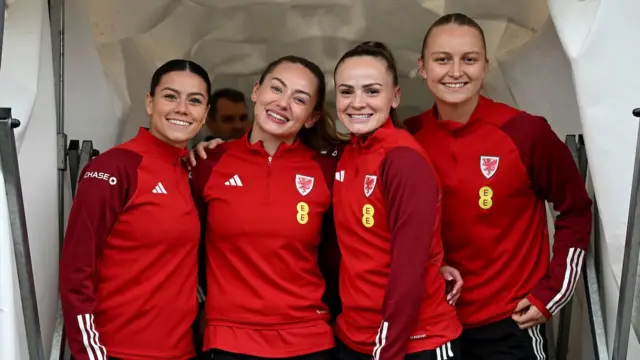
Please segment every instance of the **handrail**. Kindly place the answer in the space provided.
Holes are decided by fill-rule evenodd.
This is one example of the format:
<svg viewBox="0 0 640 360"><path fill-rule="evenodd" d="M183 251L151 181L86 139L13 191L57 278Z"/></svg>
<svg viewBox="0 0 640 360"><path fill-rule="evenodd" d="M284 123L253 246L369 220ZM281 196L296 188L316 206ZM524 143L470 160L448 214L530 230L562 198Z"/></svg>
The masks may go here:
<svg viewBox="0 0 640 360"><path fill-rule="evenodd" d="M48 0L49 17L51 30L52 60L54 76L54 85L56 109L56 120L58 176L58 231L59 249L61 252L65 226L65 175L67 168L67 138L64 132L64 40L65 18L65 0ZM64 360L66 343L66 337L61 304L58 296L56 311L56 321L52 341L50 355L50 360ZM72 180L72 185L75 191L75 185ZM78 159L76 150L76 155L73 159Z"/></svg>
<svg viewBox="0 0 640 360"><path fill-rule="evenodd" d="M600 236L600 217L596 199L594 199L593 211L594 213L594 222L592 234L592 239L587 252L585 270L583 274L583 279L585 287L585 295L587 302L591 333L593 350L593 355L595 360L609 360L609 352L607 347L606 332L604 322L598 277L598 273L597 260L601 254L599 250Z"/></svg>
<svg viewBox="0 0 640 360"><path fill-rule="evenodd" d="M640 225L636 220L636 216L640 216L640 148L640 126L636 143L634 169L632 180L632 184L629 210L625 245L618 303L614 341L613 355L612 360L626 360L627 356L629 339L631 328L631 319L636 283L637 279L638 263L640 252ZM632 110L634 116L640 118L640 108Z"/></svg>
<svg viewBox="0 0 640 360"><path fill-rule="evenodd" d="M596 201L594 199L593 213L594 225L588 250L586 256L586 263L583 276L585 295L587 302L593 349L593 355L595 360L609 360L604 322L602 311L602 307L596 262L599 255L598 246L600 238L600 219ZM557 360L566 360L568 356L568 346L571 321L572 301L570 301L563 308L560 315L557 352L556 357ZM582 135L566 135L565 142L577 165L582 178L586 181L588 173L588 161L586 153L586 149Z"/></svg>
<svg viewBox="0 0 640 360"><path fill-rule="evenodd" d="M13 129L20 125L19 121L11 117L11 109L5 108L0 108L0 156L5 184L15 259L20 295L27 340L29 360L44 360L42 341L31 259L20 177L18 162L16 143Z"/></svg>

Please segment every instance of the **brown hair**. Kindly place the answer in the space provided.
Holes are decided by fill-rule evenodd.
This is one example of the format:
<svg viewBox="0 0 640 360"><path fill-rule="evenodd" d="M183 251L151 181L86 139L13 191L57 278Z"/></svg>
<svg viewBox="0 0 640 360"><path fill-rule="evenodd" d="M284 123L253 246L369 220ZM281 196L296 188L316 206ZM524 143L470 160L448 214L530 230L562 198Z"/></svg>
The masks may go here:
<svg viewBox="0 0 640 360"><path fill-rule="evenodd" d="M386 45L380 42L374 41L365 41L348 51L340 58L335 67L334 72L334 79L339 66L347 59L355 57L365 56L377 58L383 60L386 64L388 72L391 74L394 87L399 85L397 69L395 59L393 55ZM392 108L391 107L389 115L396 126L401 126L397 114L396 109Z"/></svg>
<svg viewBox="0 0 640 360"><path fill-rule="evenodd" d="M486 42L484 32L478 23L467 15L460 13L451 13L442 16L431 25L427 31L424 37L422 44L421 57L423 57L427 46L427 42L432 30L438 27L447 25L452 24L463 26L470 27L478 31L481 36L485 53L486 55Z"/></svg>
<svg viewBox="0 0 640 360"><path fill-rule="evenodd" d="M336 130L335 121L325 109L326 85L324 74L318 65L308 59L292 55L288 55L280 58L270 63L263 72L259 80L260 86L269 74L278 66L283 63L297 64L303 66L313 74L317 81L317 100L313 110L320 113L319 120L310 128L302 127L297 136L303 144L321 153L327 152L331 153L342 141Z"/></svg>

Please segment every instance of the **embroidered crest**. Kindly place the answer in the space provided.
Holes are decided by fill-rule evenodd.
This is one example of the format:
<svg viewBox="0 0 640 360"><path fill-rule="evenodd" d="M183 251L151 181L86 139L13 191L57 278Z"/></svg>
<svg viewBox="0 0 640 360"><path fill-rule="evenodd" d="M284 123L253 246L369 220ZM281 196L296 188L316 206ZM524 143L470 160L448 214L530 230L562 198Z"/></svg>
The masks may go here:
<svg viewBox="0 0 640 360"><path fill-rule="evenodd" d="M373 175L366 175L364 179L364 193L366 197L369 197L375 188L377 180L377 176Z"/></svg>
<svg viewBox="0 0 640 360"><path fill-rule="evenodd" d="M483 175L488 179L492 177L496 172L498 168L500 158L493 156L480 156L480 168Z"/></svg>
<svg viewBox="0 0 640 360"><path fill-rule="evenodd" d="M312 190L314 182L314 178L302 175L296 175L296 181L295 179L297 189L302 196L306 195Z"/></svg>

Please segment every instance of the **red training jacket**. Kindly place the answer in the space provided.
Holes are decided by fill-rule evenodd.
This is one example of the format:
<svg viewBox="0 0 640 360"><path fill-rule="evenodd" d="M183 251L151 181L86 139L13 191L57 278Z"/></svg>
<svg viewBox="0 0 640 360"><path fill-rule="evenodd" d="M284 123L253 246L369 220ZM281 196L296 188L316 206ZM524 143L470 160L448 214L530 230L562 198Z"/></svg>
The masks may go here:
<svg viewBox="0 0 640 360"><path fill-rule="evenodd" d="M438 121L435 108L408 120L406 124L431 157L442 182L444 191L443 212L443 234L446 262L460 271L464 280L464 286L457 307L459 318L465 327L480 326L510 317L518 302L525 297L548 318L566 304L574 292L584 261L584 256L589 242L592 223L591 202L571 154L544 119L482 97L467 124L451 121ZM549 201L560 214L556 219L553 258L550 264L549 244L545 200Z"/></svg>
<svg viewBox="0 0 640 360"><path fill-rule="evenodd" d="M216 349L262 357L292 357L329 349L335 345L331 328L328 324L329 312L322 300L325 284L318 262L322 225L331 205L331 190L336 161L334 157L320 155L297 140L291 145L282 143L272 157L265 151L261 141L253 144L249 142L249 134L238 140L224 143L209 153L207 160L199 160L193 171L193 185L196 196L206 204L206 266L207 282L206 321L204 349Z"/></svg>
<svg viewBox="0 0 640 360"><path fill-rule="evenodd" d="M372 354L375 360L403 360L406 354L436 348L458 337L462 328L456 317L455 309L446 302L444 277L439 273L444 253L440 233L441 193L439 182L427 156L410 134L397 128L389 120L365 140L355 136L345 149L338 164L334 186L334 213L342 260L340 270L340 294L344 311L338 316L336 332L340 340L355 351Z"/></svg>
<svg viewBox="0 0 640 360"><path fill-rule="evenodd" d="M81 174L77 192L69 217L59 268L60 294L69 345L75 360L106 360L106 355L129 360L156 359L187 359L195 355L191 326L197 313L197 258L200 230L198 213L191 194L188 173L181 161L184 151L162 141L141 128L135 138L106 152L90 161Z"/></svg>

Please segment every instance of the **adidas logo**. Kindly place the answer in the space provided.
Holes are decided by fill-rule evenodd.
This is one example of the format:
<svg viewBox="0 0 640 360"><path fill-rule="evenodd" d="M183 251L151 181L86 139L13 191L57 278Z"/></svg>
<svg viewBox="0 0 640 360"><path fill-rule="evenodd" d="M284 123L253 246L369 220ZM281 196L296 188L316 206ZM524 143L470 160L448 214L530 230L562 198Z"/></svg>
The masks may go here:
<svg viewBox="0 0 640 360"><path fill-rule="evenodd" d="M345 170L342 170L335 173L335 180L342 182L344 182Z"/></svg>
<svg viewBox="0 0 640 360"><path fill-rule="evenodd" d="M234 176L224 183L227 186L237 186L242 187L243 185L238 175L234 175Z"/></svg>
<svg viewBox="0 0 640 360"><path fill-rule="evenodd" d="M158 182L158 183L154 189L153 188L152 193L163 194L167 194L167 192L165 188L164 187L161 182Z"/></svg>

